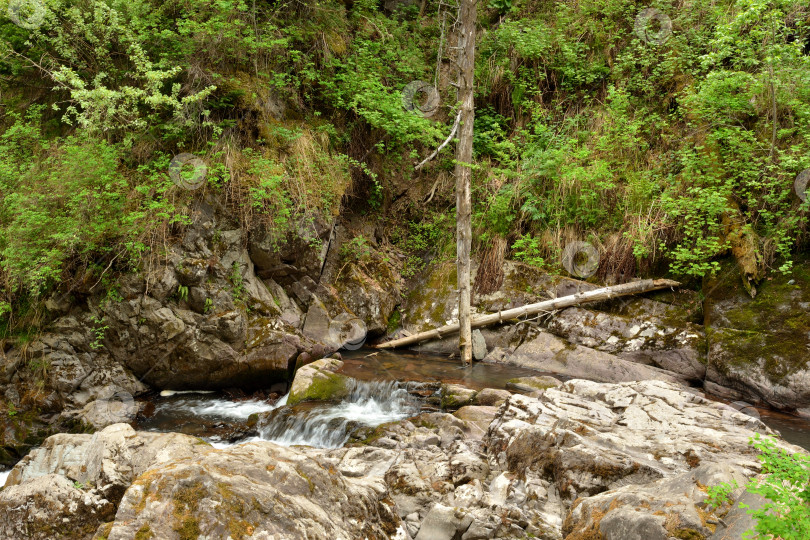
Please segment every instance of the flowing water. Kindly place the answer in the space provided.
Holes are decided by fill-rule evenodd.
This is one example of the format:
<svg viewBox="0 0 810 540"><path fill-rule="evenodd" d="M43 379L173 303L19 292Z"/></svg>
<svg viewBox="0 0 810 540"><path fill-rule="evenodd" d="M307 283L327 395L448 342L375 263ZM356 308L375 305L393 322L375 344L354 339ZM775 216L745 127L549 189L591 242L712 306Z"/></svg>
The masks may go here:
<svg viewBox="0 0 810 540"><path fill-rule="evenodd" d="M233 401L221 395L185 393L155 398L155 413L139 421L135 428L156 431L177 431L202 437L218 447L254 440L268 440L284 445L306 445L324 448L340 447L348 440L351 431L359 427L375 427L381 424L415 416L426 404L407 390L405 381L458 383L473 388L504 388L510 378L544 374L528 369L504 365L477 363L471 368L462 368L458 361L444 356L399 352L358 350L343 355L343 373L358 380L349 396L338 404L309 403L288 407L284 398L275 403L258 400ZM789 442L810 449L810 423L805 419L757 408L763 422L780 433ZM249 419L256 412L260 418Z"/></svg>
<svg viewBox="0 0 810 540"><path fill-rule="evenodd" d="M259 422L259 438L287 446L294 445L306 445L323 448L336 448L344 445L353 429L361 426L375 427L384 423L401 420L419 414L421 407L419 401L400 384L394 381L382 382L354 381L348 398L335 405L318 404L278 409Z"/></svg>
<svg viewBox="0 0 810 540"><path fill-rule="evenodd" d="M9 474L10 474L11 470L8 470L4 471L0 471L0 487L1 489L4 485Z"/></svg>
<svg viewBox="0 0 810 540"><path fill-rule="evenodd" d="M383 423L405 419L420 413L422 403L410 394L405 385L394 381L353 381L349 395L339 403L305 403L291 407L286 405L287 395L273 404L256 400L233 401L217 395L203 394L163 397L156 398L155 413L137 423L136 428L151 431L176 431L201 437L218 447L256 440L264 440L287 446L304 445L322 448L335 448L344 445L352 430L361 427L375 427ZM251 418L257 412L257 417Z"/></svg>

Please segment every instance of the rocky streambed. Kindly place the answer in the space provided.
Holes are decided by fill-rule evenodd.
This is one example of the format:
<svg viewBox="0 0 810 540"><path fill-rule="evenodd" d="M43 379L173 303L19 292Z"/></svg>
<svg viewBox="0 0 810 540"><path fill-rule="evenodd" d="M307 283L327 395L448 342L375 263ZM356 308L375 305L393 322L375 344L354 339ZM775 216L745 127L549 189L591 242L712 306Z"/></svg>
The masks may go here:
<svg viewBox="0 0 810 540"><path fill-rule="evenodd" d="M728 506L713 511L706 505L706 487L733 480L741 484L760 471L755 452L747 442L755 433L776 436L762 421L670 381L603 383L577 379L561 382L547 377L514 381L511 386L532 383L538 388L527 394L446 384L436 395L437 383L423 383L420 387L381 382L370 384L345 376L339 359L323 359L299 369L284 403L246 402L220 413L247 418L254 433L239 444L212 444L192 435L137 430L126 424L114 424L94 434L53 435L16 465L0 495L0 536L10 538L178 538L324 538L390 538L423 540L508 538L585 539L723 538ZM340 421L347 442L297 447L295 439L270 441L265 427L283 424L284 411L334 411L355 406L354 424ZM184 394L173 399L198 399L197 408L214 399ZM777 437L777 444L792 452L803 451ZM335 416L321 424L336 432ZM356 411L377 412L375 419ZM303 432L289 424L286 431ZM321 440L311 431L310 442Z"/></svg>

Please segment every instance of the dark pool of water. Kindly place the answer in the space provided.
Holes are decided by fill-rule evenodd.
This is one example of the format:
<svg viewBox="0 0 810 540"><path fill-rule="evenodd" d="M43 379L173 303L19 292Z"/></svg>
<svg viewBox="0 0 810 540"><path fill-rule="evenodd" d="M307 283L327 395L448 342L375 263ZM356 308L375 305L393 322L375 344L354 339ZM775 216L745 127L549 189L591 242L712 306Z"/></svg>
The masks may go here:
<svg viewBox="0 0 810 540"><path fill-rule="evenodd" d="M462 384L468 387L479 390L486 388L505 388L508 380L519 377L543 375L556 375L509 365L474 362L472 367L465 368L461 366L460 360L441 355L434 355L419 353L363 350L343 353L344 366L340 372L361 380L427 381ZM555 376L564 381L565 377Z"/></svg>
<svg viewBox="0 0 810 540"><path fill-rule="evenodd" d="M769 410L758 409L762 421L771 428L779 432L785 440L791 443L804 448L810 451L810 422L806 419Z"/></svg>

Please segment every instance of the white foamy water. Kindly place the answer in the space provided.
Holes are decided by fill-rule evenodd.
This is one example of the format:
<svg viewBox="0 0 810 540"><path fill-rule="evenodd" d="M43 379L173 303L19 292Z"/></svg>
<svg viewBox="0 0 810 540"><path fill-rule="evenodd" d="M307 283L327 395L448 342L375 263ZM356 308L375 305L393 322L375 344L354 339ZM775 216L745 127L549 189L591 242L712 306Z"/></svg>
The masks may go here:
<svg viewBox="0 0 810 540"><path fill-rule="evenodd" d="M286 401L286 396L273 405L271 405L264 401L256 400L234 401L217 398L209 399L191 398L183 398L161 403L156 406L156 412L166 412L181 409L199 417L215 419L247 420L251 414L271 411L283 405Z"/></svg>
<svg viewBox="0 0 810 540"><path fill-rule="evenodd" d="M0 471L0 489L4 486L7 479L11 471L10 469L5 471Z"/></svg>
<svg viewBox="0 0 810 540"><path fill-rule="evenodd" d="M369 382L352 380L349 396L338 403L305 403L291 407L286 406L288 397L284 396L273 405L257 400L234 401L212 396L173 395L157 403L150 428L159 431L179 431L203 437L217 449L259 440L270 441L284 446L305 445L322 448L336 448L344 445L353 430L363 426L374 427L384 423L405 419L419 413L420 403L396 382ZM252 436L233 441L230 437L239 430L238 424L243 424L247 433L247 419L256 412L261 414ZM226 430L222 433L203 435L206 424L213 426L214 430ZM231 433L226 427L231 424L237 429Z"/></svg>
<svg viewBox="0 0 810 540"><path fill-rule="evenodd" d="M260 438L285 446L304 445L322 448L336 448L342 446L348 439L351 431L361 426L375 427L384 423L405 419L419 413L419 403L395 382L372 382L354 381L350 395L341 402L334 405L324 404L300 409L290 408L280 409L261 421L259 430Z"/></svg>

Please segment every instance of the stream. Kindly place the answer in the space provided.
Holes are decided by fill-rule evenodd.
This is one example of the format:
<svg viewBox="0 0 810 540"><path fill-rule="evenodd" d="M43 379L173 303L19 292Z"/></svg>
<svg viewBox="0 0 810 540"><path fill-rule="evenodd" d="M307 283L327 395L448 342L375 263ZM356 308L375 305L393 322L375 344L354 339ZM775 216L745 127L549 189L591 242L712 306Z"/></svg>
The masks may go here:
<svg viewBox="0 0 810 540"><path fill-rule="evenodd" d="M267 440L283 445L306 445L322 448L336 448L346 443L352 430L363 426L370 427L411 417L425 410L437 410L427 397L424 384L457 383L476 389L491 388L505 388L508 380L518 377L550 374L519 367L497 364L475 363L472 368L462 368L458 361L444 356L401 352L360 350L344 353L342 373L358 380L349 397L338 404L308 403L286 407L286 396L274 403L250 399L238 401L216 394L184 394L176 396L154 398L155 412L146 418L139 418L135 429L155 431L177 431L201 437L217 447L257 440ZM810 422L801 418L765 409L752 409L751 414L758 414L766 425L780 432L787 441L810 450ZM259 413L259 420L249 418L253 413Z"/></svg>
<svg viewBox="0 0 810 540"><path fill-rule="evenodd" d="M343 355L344 365L341 372L357 380L349 396L338 404L320 403L304 403L292 407L286 406L286 395L278 399L240 399L218 392L179 392L147 398L146 414L140 414L134 425L135 429L160 432L179 432L199 437L219 448L256 440L264 440L287 446L306 445L321 448L338 448L346 443L352 431L362 427L375 427L384 423L402 420L426 411L438 410L437 390L439 383L458 383L475 389L492 388L505 388L508 380L519 377L550 374L519 367L497 364L475 363L472 368L462 368L458 361L444 356L402 352L358 350ZM765 424L781 433L782 437L789 442L810 450L810 420L774 411L752 407L744 409L750 414L759 415ZM0 471L0 487L4 484L10 471Z"/></svg>

